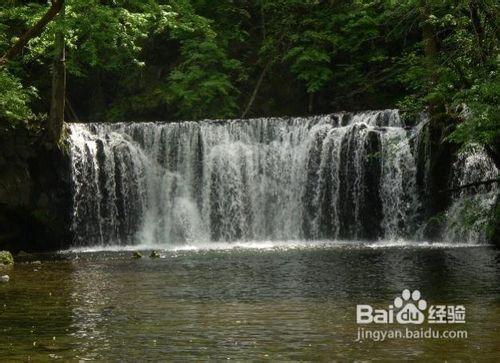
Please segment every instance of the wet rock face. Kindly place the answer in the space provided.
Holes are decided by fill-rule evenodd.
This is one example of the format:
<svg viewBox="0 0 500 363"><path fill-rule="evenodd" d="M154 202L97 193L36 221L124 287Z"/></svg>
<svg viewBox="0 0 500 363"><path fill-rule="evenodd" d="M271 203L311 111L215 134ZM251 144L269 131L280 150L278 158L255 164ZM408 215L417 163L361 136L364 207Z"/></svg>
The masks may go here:
<svg viewBox="0 0 500 363"><path fill-rule="evenodd" d="M369 132L367 138L365 147L366 149L366 154L364 170L365 169L363 204L360 214L362 229L361 234L362 238L373 238L377 239L383 236L382 224L383 218L382 210L383 210L380 194L381 172L381 145L379 133Z"/></svg>
<svg viewBox="0 0 500 363"><path fill-rule="evenodd" d="M7 249L15 252L21 250L29 251L40 250L50 250L62 248L71 241L70 232L71 194L70 187L69 160L65 152L56 147L40 143L37 137L21 126L12 130L0 130L0 249Z"/></svg>
<svg viewBox="0 0 500 363"><path fill-rule="evenodd" d="M27 159L34 154L30 146L32 142L27 130L21 128L17 129L7 129L0 128L0 206L24 207L28 205L30 196L31 184Z"/></svg>
<svg viewBox="0 0 500 363"><path fill-rule="evenodd" d="M30 171L33 181L30 210L34 221L34 230L29 240L35 242L32 249L47 250L60 249L69 246L72 237L70 232L71 214L71 184L69 155L66 152L57 148L51 149L42 149L36 157L30 160ZM37 238L41 238L40 242L36 241Z"/></svg>
<svg viewBox="0 0 500 363"><path fill-rule="evenodd" d="M27 165L5 165L0 171L0 203L15 206L27 206L29 203L29 199L31 186L31 182L29 172Z"/></svg>

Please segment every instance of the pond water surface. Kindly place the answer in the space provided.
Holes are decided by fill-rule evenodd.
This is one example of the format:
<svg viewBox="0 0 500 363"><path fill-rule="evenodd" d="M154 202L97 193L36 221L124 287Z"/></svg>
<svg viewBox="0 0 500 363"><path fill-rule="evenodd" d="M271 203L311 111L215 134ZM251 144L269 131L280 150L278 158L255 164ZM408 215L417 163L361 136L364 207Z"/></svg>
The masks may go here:
<svg viewBox="0 0 500 363"><path fill-rule="evenodd" d="M330 244L326 243L289 246L284 244L252 244L231 249L231 245L213 245L211 249L187 248L160 251L162 258L150 259L146 250L142 259L131 259L131 251L81 251L31 257L24 260L41 260L41 264L19 261L8 272L11 282L0 284L0 361L27 360L102 360L121 361L212 359L303 360L438 359L458 360L500 360L500 252L487 246L472 247L393 245ZM466 307L466 323L435 327L467 331L467 339L399 339L357 341L356 304L368 304L385 309L405 288L419 289L429 304L460 304Z"/></svg>

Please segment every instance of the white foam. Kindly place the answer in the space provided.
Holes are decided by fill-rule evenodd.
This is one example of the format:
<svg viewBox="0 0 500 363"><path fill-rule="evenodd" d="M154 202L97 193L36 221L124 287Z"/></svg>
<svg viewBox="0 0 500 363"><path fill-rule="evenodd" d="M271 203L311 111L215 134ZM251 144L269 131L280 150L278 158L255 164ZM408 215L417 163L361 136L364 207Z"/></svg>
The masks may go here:
<svg viewBox="0 0 500 363"><path fill-rule="evenodd" d="M144 244L130 245L100 245L89 247L80 247L62 251L60 253L80 253L134 251L154 250L167 251L204 251L215 250L266 250L317 249L391 249L405 248L407 249L452 248L459 248L482 247L489 246L485 244L470 243L417 241L397 239L399 240L385 240L369 242L364 241L331 240L309 241L247 241L225 242L204 242L179 245Z"/></svg>

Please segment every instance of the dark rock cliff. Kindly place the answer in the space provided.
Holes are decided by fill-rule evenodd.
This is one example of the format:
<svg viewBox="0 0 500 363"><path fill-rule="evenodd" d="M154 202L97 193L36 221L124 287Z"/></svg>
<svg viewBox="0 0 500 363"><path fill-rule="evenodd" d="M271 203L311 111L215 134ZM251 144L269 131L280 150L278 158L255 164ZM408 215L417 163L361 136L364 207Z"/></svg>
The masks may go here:
<svg viewBox="0 0 500 363"><path fill-rule="evenodd" d="M44 143L38 134L22 125L17 125L16 128L6 128L0 129L0 250L5 249L15 252L20 250L29 251L54 250L66 247L71 241L70 225L71 209L71 185L69 157L64 147Z"/></svg>

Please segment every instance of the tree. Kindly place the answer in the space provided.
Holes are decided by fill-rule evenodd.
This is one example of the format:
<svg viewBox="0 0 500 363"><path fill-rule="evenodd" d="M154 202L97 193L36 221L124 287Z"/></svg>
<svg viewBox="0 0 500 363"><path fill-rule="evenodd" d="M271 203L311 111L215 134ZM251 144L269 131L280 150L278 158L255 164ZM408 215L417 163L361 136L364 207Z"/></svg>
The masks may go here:
<svg viewBox="0 0 500 363"><path fill-rule="evenodd" d="M6 70L0 68L0 89L3 92L0 92L0 120L9 120L17 122L30 119L33 115L29 105L30 100L35 96L36 92L32 87L27 89L22 86L19 79L11 74ZM7 124L3 123L4 128Z"/></svg>
<svg viewBox="0 0 500 363"><path fill-rule="evenodd" d="M7 61L11 60L21 52L30 40L40 35L43 31L49 22L53 20L61 10L63 6L64 0L53 0L49 9L41 19L37 22L22 35L15 43L12 47L11 46L0 59L0 66L4 66Z"/></svg>
<svg viewBox="0 0 500 363"><path fill-rule="evenodd" d="M498 118L499 77L498 72L498 28L497 23L498 5L488 0L479 2L467 0L436 2L428 0L421 0L419 6L423 11L422 29L424 42L422 47L409 48L401 58L404 68L400 76L407 89L407 95L399 106L419 112L427 102L431 107L431 112L440 113L445 124L440 128L447 129L445 138L460 145L475 143L485 146L495 160L500 160L500 151L497 147L500 143L500 122ZM409 6L412 1L398 3L398 6ZM439 103L441 110L433 110Z"/></svg>
<svg viewBox="0 0 500 363"><path fill-rule="evenodd" d="M55 144L59 143L63 129L65 105L66 93L66 79L64 27L62 26L56 31L55 38L55 56L52 68L52 90L49 120L47 127L48 136L50 141ZM63 23L64 19L64 3L62 6L60 17L60 22Z"/></svg>
<svg viewBox="0 0 500 363"><path fill-rule="evenodd" d="M361 0L346 2L307 0L260 0L252 2L193 0L126 0L105 1L66 0L64 28L68 90L67 99L80 119L102 121L184 118L203 118L318 113L347 110L399 107L409 113L415 113L432 104L441 105L435 112L442 115L446 139L461 145L472 142L484 144L495 156L498 137L497 5L492 1L449 0L437 2L430 0L375 1ZM24 92L36 87L39 97L24 97L33 114L42 115L50 109L51 80L46 71L58 53L54 41L60 28L56 22L50 21L39 35L24 43L22 55L9 62L8 78L27 86L20 89ZM14 38L32 28L52 8L43 3L12 1L0 4L0 52L4 55L18 41ZM432 46L439 50L430 57ZM73 113L66 118L74 119Z"/></svg>
<svg viewBox="0 0 500 363"><path fill-rule="evenodd" d="M175 106L177 110L176 115L181 118L203 119L209 115L213 118L226 118L235 116L238 110L237 100L238 92L232 81L233 75L239 71L240 63L234 59L230 59L214 39L208 38L206 39L186 41L181 48L182 62L170 73L166 90L166 98L168 103Z"/></svg>
<svg viewBox="0 0 500 363"><path fill-rule="evenodd" d="M15 39L14 44L6 50L4 54L0 59L0 88L4 90L3 95L0 99L0 117L4 119L17 121L29 119L33 116L31 111L28 106L30 99L34 96L36 92L33 88L23 89L19 82L18 78L9 74L8 70L5 69L8 61L11 61L23 51L29 41L41 35L48 23L52 21L62 9L64 0L54 0L46 13L22 34L20 38Z"/></svg>

